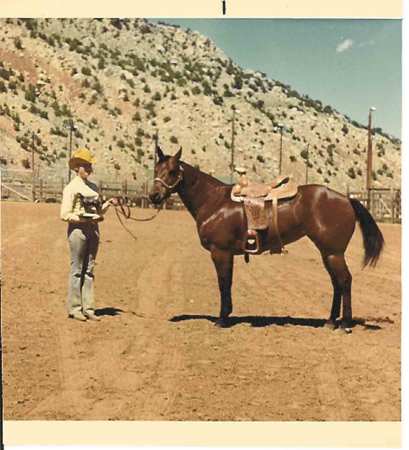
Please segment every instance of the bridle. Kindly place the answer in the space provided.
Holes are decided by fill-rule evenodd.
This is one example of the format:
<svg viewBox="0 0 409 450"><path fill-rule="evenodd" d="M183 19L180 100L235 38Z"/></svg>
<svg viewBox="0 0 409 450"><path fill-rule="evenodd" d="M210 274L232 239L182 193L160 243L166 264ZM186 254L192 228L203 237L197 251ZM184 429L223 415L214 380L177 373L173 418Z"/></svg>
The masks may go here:
<svg viewBox="0 0 409 450"><path fill-rule="evenodd" d="M175 192L172 190L177 187L180 182L181 182L183 178L183 174L184 170L182 166L179 166L179 173L176 180L173 184L170 185L168 184L163 180L159 177L154 178L154 182L158 182L161 184L171 192L169 193L171 193Z"/></svg>

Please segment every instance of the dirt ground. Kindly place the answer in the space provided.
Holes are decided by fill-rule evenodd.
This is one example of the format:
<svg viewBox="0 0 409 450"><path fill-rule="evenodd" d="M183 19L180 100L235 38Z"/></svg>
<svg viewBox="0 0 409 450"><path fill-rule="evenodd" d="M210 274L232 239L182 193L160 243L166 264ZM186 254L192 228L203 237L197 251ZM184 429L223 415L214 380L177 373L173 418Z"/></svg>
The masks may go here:
<svg viewBox="0 0 409 450"><path fill-rule="evenodd" d="M358 321L350 335L323 327L323 320L328 317L332 299L332 289L317 250L307 238L290 245L288 256L266 255L254 257L247 266L242 257L236 258L233 289L234 319L232 328L220 329L213 324L219 309L219 296L215 273L209 254L200 247L193 219L185 212L163 211L154 222L128 224L138 237L136 242L121 228L112 210L101 225L101 241L96 270L96 290L99 322L79 322L67 319L65 308L69 263L65 224L58 219L59 205L2 203L2 311L4 356L4 397L5 419L110 420L255 420L290 421L304 420L383 421L400 420L400 316L401 306L400 261L401 227L397 225L381 225L387 245L377 268L361 270L363 251L360 232L356 231L347 254L353 278L353 315ZM143 216L148 211L134 210L133 214Z"/></svg>

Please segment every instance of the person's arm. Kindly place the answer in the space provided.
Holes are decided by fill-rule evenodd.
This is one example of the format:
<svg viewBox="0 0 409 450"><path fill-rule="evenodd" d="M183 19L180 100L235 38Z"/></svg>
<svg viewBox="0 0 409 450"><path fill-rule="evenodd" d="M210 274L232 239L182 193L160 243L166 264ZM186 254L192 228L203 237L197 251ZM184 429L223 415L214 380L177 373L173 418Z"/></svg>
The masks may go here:
<svg viewBox="0 0 409 450"><path fill-rule="evenodd" d="M66 186L63 191L62 201L60 211L60 217L63 221L72 222L80 222L81 220L78 215L73 213L74 193Z"/></svg>

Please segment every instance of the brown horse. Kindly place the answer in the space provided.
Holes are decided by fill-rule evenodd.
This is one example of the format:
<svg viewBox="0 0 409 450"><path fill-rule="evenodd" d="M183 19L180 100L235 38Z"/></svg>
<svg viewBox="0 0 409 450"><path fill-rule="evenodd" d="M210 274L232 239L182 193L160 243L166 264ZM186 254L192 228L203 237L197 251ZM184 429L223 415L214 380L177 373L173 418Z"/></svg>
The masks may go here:
<svg viewBox="0 0 409 450"><path fill-rule="evenodd" d="M278 211L279 230L283 244L291 243L305 236L309 237L320 251L324 265L330 276L333 287L333 299L331 311L327 325L332 328L336 328L336 321L340 314L342 297L342 314L341 327L349 333L352 325L351 292L352 277L345 260L345 251L354 231L357 219L360 224L365 252L363 265L375 265L383 249L384 239L376 223L366 208L357 200L351 199L324 186L318 185L299 186L297 195L293 198L279 202ZM222 326L229 326L228 316L232 313L231 291L234 255L243 255L243 243L247 230L247 221L241 205L231 200L232 185L227 185L180 160L182 148L173 156L165 155L157 145L158 161L155 168L156 176L149 197L154 204L160 204L174 192L178 194L195 221L202 246L210 251L217 273L221 299L220 316L215 325ZM263 250L269 250L271 243L263 241L262 246Z"/></svg>

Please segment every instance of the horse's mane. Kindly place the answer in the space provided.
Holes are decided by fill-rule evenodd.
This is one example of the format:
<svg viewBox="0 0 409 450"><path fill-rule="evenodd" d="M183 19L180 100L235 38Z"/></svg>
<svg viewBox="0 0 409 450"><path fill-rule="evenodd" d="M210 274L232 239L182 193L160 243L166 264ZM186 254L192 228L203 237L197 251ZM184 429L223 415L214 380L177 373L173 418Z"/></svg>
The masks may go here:
<svg viewBox="0 0 409 450"><path fill-rule="evenodd" d="M198 169L183 161L180 161L181 164L185 171L187 169L193 172L197 176L201 176L199 177L203 178L212 185L216 187L227 186L229 186L227 184L204 172L203 172L199 169Z"/></svg>

